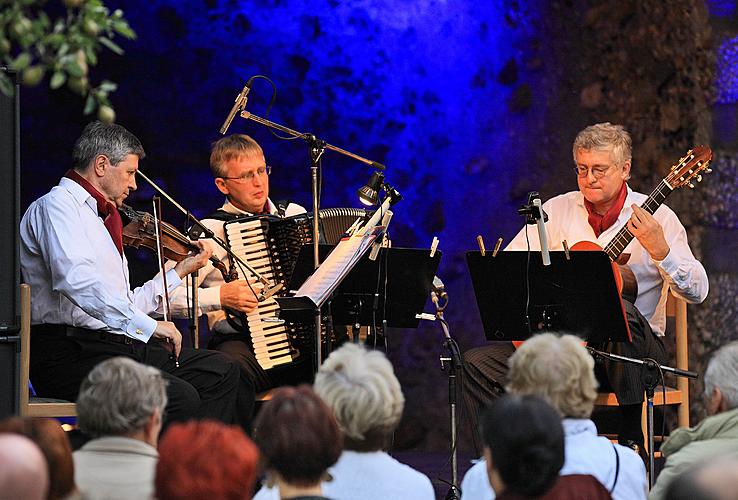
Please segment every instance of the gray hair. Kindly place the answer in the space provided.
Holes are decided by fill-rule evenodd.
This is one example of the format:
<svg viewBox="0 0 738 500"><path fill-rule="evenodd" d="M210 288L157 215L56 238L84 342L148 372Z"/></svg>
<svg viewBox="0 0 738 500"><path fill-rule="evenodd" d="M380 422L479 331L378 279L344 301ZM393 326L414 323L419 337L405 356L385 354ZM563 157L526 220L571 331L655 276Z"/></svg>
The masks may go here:
<svg viewBox="0 0 738 500"><path fill-rule="evenodd" d="M391 364L384 354L378 351L368 351L359 345L347 343L330 354L316 375L314 386L315 391L326 403L332 409L341 430L347 438L359 442L372 439L372 436L389 436L398 425L404 408L404 396Z"/></svg>
<svg viewBox="0 0 738 500"><path fill-rule="evenodd" d="M738 408L738 341L734 341L722 347L714 353L709 362L704 377L705 393L709 395L717 387L724 397L729 409Z"/></svg>
<svg viewBox="0 0 738 500"><path fill-rule="evenodd" d="M563 417L578 418L589 418L592 412L597 394L597 383L594 373L594 360L583 346L581 338L571 335L558 336L551 333L541 333L528 340L514 353L509 362L510 366L508 390L518 395L536 395L543 398L557 410Z"/></svg>
<svg viewBox="0 0 738 500"><path fill-rule="evenodd" d="M77 402L78 421L80 428L94 437L110 435L123 435L142 430L147 422L157 410L163 412L167 403L166 388L166 381L158 369L144 365L125 357L114 357L98 364L82 382Z"/></svg>
<svg viewBox="0 0 738 500"><path fill-rule="evenodd" d="M631 161L632 157L632 142L630 134L620 125L614 125L608 122L604 122L589 126L580 132L575 139L572 150L575 163L576 161L576 154L579 149L587 150L610 151L616 166L623 167L627 161Z"/></svg>
<svg viewBox="0 0 738 500"><path fill-rule="evenodd" d="M234 134L222 138L212 144L210 160L210 166L213 177L223 177L227 175L224 169L224 164L232 159L246 156L259 155L264 156L262 148L254 139L247 135L243 134Z"/></svg>
<svg viewBox="0 0 738 500"><path fill-rule="evenodd" d="M95 158L99 155L106 155L113 166L118 165L129 154L137 155L140 160L145 157L143 146L137 137L120 125L103 123L99 121L95 121L88 124L76 142L72 151L73 166L77 171L84 172Z"/></svg>

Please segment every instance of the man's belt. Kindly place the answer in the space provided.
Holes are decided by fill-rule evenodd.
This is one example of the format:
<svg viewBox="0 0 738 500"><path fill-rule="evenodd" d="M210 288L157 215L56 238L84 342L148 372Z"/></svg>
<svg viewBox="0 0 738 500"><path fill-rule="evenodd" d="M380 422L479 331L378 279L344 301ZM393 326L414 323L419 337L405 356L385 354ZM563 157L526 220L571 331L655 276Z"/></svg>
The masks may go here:
<svg viewBox="0 0 738 500"><path fill-rule="evenodd" d="M53 337L64 336L74 338L102 340L119 344L131 345L141 342L122 334L116 334L99 330L95 330L60 324L39 324L37 325L32 325L31 330L32 335L40 335Z"/></svg>

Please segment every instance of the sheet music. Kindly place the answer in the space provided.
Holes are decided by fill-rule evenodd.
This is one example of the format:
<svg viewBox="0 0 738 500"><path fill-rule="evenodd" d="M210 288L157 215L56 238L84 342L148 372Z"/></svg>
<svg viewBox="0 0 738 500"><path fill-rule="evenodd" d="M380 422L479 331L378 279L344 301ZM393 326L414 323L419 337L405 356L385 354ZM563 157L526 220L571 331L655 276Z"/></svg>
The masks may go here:
<svg viewBox="0 0 738 500"><path fill-rule="evenodd" d="M367 230L361 235L350 236L341 240L328 257L310 277L303 284L296 293L295 297L307 297L318 307L322 306L341 282L376 240L378 235L383 234L386 229L386 226L376 226Z"/></svg>

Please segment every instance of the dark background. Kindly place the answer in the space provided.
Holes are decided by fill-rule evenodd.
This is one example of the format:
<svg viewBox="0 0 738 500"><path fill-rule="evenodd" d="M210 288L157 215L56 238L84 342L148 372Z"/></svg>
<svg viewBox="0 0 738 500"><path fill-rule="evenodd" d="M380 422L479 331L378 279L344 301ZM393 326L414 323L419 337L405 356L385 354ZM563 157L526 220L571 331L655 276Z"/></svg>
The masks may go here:
<svg viewBox="0 0 738 500"><path fill-rule="evenodd" d="M716 153L715 172L692 192L676 192L668 201L688 229L693 252L704 262L711 279L710 296L702 306L690 306L691 368L701 370L708 352L736 336L738 282L735 267L738 190L735 179L737 157L738 37L734 1L501 1L284 0L241 2L222 0L107 1L108 8L122 8L139 39L121 42L126 55L104 54L91 77L116 81L120 89L111 96L120 123L140 137L148 154L141 169L199 217L223 203L208 173L208 150L237 93L251 75L268 75L278 87L278 101L269 118L386 165L386 177L404 196L389 227L395 246L427 248L437 235L444 255L438 272L451 296L446 318L463 349L485 342L463 254L476 247L475 237L481 233L490 249L499 235L509 240L522 224L515 211L533 189L545 198L577 187L571 171L571 143L578 130L596 121L623 123L634 134L633 188L648 192L687 149L698 143L710 144ZM404 420L395 444L398 449L444 450L448 447L446 379L436 359L442 351L440 327L431 323L418 329L392 332L388 351L402 383L407 400ZM69 166L71 146L86 122L80 98L64 90L53 92L41 87L21 91L22 209L54 185ZM272 198L286 197L310 207L309 159L304 143L279 141L260 125L237 118L229 131L252 134L262 145L273 170L271 181ZM323 164L322 206L359 206L354 192L370 177L368 167L328 151ZM265 81L256 81L246 109L263 117L272 90ZM146 210L154 190L142 184L129 203ZM700 382L693 383L693 421L700 417ZM134 276L144 276L148 264L133 257ZM173 207L164 207L165 219L181 224Z"/></svg>

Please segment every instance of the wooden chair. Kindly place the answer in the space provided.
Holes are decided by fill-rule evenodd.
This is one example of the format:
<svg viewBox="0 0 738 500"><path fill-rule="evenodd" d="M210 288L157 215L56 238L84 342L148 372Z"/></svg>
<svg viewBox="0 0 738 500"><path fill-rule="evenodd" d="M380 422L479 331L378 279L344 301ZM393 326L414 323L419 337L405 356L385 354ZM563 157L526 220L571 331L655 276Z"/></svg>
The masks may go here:
<svg viewBox="0 0 738 500"><path fill-rule="evenodd" d="M666 309L667 321L667 339L673 331L676 347L676 367L688 371L688 339L687 316L687 305L685 301L669 293ZM681 377L677 377L677 388L666 387L665 396L661 386L657 386L654 397L654 406L677 406L677 422L680 427L689 426L690 409L689 404L689 388L688 379ZM600 393L595 401L595 406L618 406L616 395L612 393ZM643 435L646 436L646 401L643 402L642 425ZM646 449L649 443L645 443Z"/></svg>
<svg viewBox="0 0 738 500"><path fill-rule="evenodd" d="M29 397L29 388L30 352L31 318L31 295L30 286L26 284L20 284L21 321L21 364L19 382L20 406L20 416L45 417L76 417L76 407L75 403L63 400L46 398Z"/></svg>

